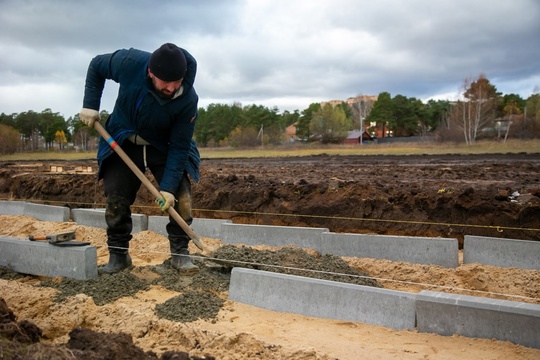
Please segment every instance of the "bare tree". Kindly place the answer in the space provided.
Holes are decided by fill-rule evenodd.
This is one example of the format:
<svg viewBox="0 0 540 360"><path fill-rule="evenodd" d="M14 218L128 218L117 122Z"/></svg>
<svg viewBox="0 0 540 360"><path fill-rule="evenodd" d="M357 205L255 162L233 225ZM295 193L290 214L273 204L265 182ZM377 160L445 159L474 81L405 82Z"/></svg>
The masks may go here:
<svg viewBox="0 0 540 360"><path fill-rule="evenodd" d="M87 151L96 149L96 137L89 134L91 129L85 126L79 128L73 135L73 142L75 146L79 147L83 151Z"/></svg>
<svg viewBox="0 0 540 360"><path fill-rule="evenodd" d="M463 100L458 101L452 112L451 119L463 133L466 144L474 144L482 128L489 124L495 119L496 113L496 108L498 95L496 89L483 74L475 82L470 79L465 79L463 86Z"/></svg>
<svg viewBox="0 0 540 360"><path fill-rule="evenodd" d="M365 129L364 126L364 122L366 118L370 112L374 102L376 101L376 96L360 95L354 98L348 99L348 103L350 104L353 115L353 117L356 127L356 120L358 120L357 128L363 133Z"/></svg>

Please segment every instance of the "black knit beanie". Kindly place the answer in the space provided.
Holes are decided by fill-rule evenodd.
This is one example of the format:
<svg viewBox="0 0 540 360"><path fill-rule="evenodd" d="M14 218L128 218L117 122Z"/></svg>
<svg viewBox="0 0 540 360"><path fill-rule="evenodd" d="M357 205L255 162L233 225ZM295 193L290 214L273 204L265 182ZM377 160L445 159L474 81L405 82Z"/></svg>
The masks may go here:
<svg viewBox="0 0 540 360"><path fill-rule="evenodd" d="M149 63L149 68L154 75L161 80L169 82L173 81L177 81L183 78L186 72L187 64L186 59L181 49L177 46L171 43L166 43L152 53Z"/></svg>

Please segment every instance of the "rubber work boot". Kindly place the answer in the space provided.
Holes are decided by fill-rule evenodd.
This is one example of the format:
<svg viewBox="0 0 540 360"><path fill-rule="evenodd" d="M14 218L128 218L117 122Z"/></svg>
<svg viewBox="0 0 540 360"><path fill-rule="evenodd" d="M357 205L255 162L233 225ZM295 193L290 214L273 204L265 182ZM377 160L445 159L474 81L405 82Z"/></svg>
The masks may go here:
<svg viewBox="0 0 540 360"><path fill-rule="evenodd" d="M170 266L175 269L179 271L180 275L191 275L195 274L199 272L199 268L193 264L190 258L188 249L182 249L177 253L172 253L171 255Z"/></svg>
<svg viewBox="0 0 540 360"><path fill-rule="evenodd" d="M111 274L119 272L131 266L132 262L130 255L128 253L124 254L114 253L110 253L109 261L107 265L103 267L98 268L98 274Z"/></svg>

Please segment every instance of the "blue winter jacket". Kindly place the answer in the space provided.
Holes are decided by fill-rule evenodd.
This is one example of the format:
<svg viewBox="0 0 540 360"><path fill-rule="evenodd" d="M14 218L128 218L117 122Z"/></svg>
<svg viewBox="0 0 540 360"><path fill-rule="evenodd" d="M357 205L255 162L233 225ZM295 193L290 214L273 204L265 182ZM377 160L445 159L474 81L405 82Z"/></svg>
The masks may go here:
<svg viewBox="0 0 540 360"><path fill-rule="evenodd" d="M106 130L120 146L130 135L138 135L167 156L165 172L159 186L160 190L175 193L185 170L194 182L199 182L200 156L193 135L198 115L198 95L193 87L197 65L196 61L187 51L183 49L187 62L187 71L182 83L183 89L181 96L171 99L164 99L155 92L147 71L151 53L132 48L128 50L124 49L109 54L99 55L91 60L87 74L83 104L84 108L99 110L105 81L110 78L119 84L119 91L114 108L105 125ZM99 167L113 151L105 139L101 138L97 155Z"/></svg>

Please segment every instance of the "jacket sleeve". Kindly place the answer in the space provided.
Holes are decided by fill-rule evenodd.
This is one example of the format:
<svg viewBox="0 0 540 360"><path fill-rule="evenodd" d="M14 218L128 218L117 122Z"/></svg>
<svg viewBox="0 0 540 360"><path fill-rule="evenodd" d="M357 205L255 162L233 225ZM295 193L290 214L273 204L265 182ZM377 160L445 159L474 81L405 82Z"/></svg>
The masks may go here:
<svg viewBox="0 0 540 360"><path fill-rule="evenodd" d="M171 134L165 170L163 177L159 185L160 189L174 194L177 190L184 172L187 171L194 181L198 183L198 167L196 172L189 166L190 158L192 156L192 146L194 146L192 139L194 131L197 116L196 109L190 122L179 121L171 130Z"/></svg>
<svg viewBox="0 0 540 360"><path fill-rule="evenodd" d="M96 110L100 110L101 99L106 80L109 79L119 82L117 70L115 74L115 69L119 69L122 62L126 55L127 50L119 50L113 53L100 55L93 58L90 63L87 71L83 102L83 107Z"/></svg>

